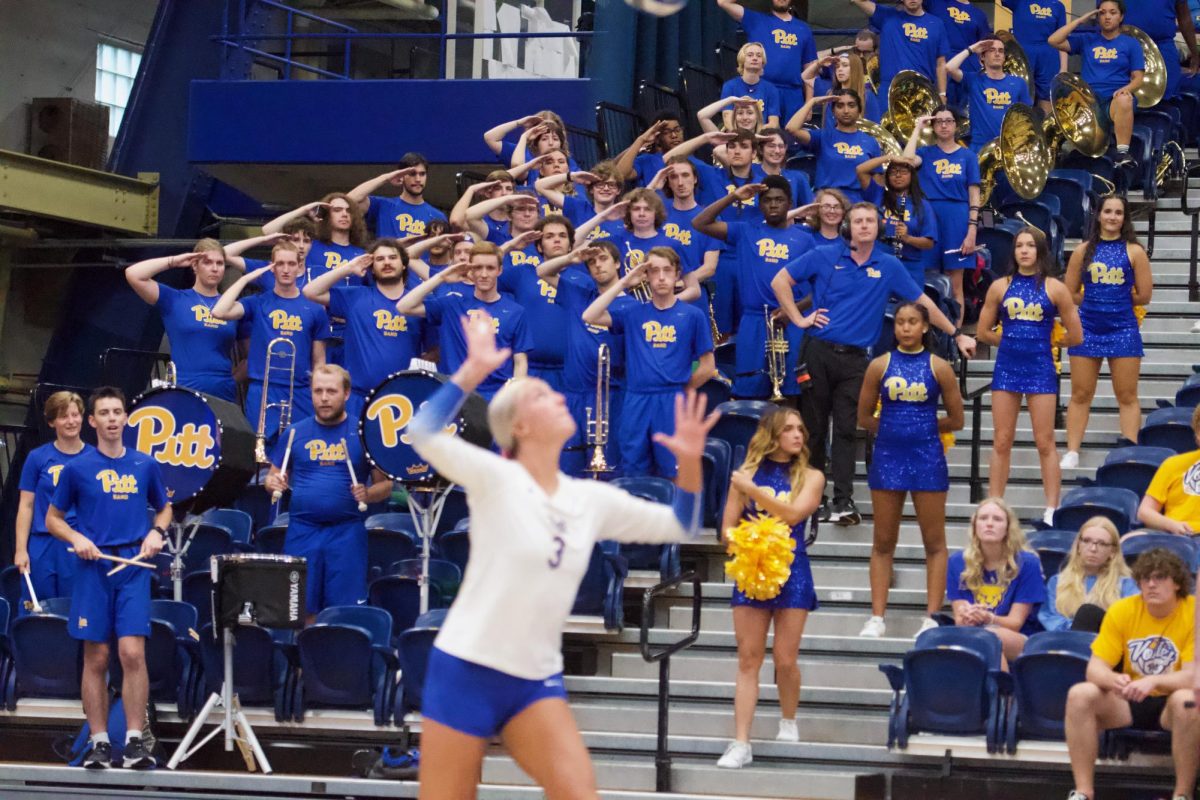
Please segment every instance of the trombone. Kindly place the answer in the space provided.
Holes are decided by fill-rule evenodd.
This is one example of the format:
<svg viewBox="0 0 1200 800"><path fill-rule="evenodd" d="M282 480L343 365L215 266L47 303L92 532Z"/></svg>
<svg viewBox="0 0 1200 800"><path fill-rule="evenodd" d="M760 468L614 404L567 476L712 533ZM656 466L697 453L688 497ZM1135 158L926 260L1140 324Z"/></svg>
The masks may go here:
<svg viewBox="0 0 1200 800"><path fill-rule="evenodd" d="M644 280L636 286L631 287L630 294L640 303L645 304L651 302L651 291L648 283ZM633 251L627 239L625 243L627 252L625 260L625 272L627 273L640 265L644 257L637 256Z"/></svg>
<svg viewBox="0 0 1200 800"><path fill-rule="evenodd" d="M586 470L596 475L613 471L605 459L604 449L609 439L610 404L611 352L608 344L599 344L597 360L597 375L595 395L595 407L586 407L586 443L593 451Z"/></svg>
<svg viewBox="0 0 1200 800"><path fill-rule="evenodd" d="M774 325L771 308L764 304L764 317L766 326L765 349L767 373L772 385L771 402L780 402L784 399L781 389L786 376L789 347L785 332Z"/></svg>
<svg viewBox="0 0 1200 800"><path fill-rule="evenodd" d="M258 423L255 442L255 458L257 463L266 464L269 460L265 451L267 414L269 408L280 408L280 413L278 430L272 436L285 429L290 423L294 397L295 379L296 346L289 338L277 337L269 342L267 346ZM286 400L273 403L269 401L269 389L272 370L286 373L288 390ZM287 360L287 366L275 366L272 361L276 356Z"/></svg>

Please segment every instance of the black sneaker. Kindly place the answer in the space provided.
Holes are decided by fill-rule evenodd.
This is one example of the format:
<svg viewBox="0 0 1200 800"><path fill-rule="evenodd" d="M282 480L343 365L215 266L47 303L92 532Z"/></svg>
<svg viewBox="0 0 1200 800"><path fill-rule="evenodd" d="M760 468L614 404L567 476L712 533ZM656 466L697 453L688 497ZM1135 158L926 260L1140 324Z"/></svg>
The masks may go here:
<svg viewBox="0 0 1200 800"><path fill-rule="evenodd" d="M839 526L850 526L859 524L861 521L861 516L852 499L840 502L836 502L832 505L830 517L830 521Z"/></svg>
<svg viewBox="0 0 1200 800"><path fill-rule="evenodd" d="M1114 162L1114 168L1119 169L1129 166L1134 166L1136 162L1129 153L1118 153L1115 161Z"/></svg>
<svg viewBox="0 0 1200 800"><path fill-rule="evenodd" d="M110 742L97 742L94 743L82 762L83 767L89 769L108 769L112 767L112 747Z"/></svg>
<svg viewBox="0 0 1200 800"><path fill-rule="evenodd" d="M828 499L823 497L817 512L817 518L819 522L829 522L831 517L831 511Z"/></svg>
<svg viewBox="0 0 1200 800"><path fill-rule="evenodd" d="M157 766L157 762L141 737L137 737L127 742L124 749L123 767L127 769L152 769Z"/></svg>

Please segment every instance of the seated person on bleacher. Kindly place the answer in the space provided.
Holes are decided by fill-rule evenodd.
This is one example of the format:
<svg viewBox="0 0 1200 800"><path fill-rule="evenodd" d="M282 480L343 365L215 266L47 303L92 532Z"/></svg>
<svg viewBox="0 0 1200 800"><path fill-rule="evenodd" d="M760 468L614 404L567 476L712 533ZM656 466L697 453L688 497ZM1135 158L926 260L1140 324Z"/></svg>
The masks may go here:
<svg viewBox="0 0 1200 800"><path fill-rule="evenodd" d="M1128 727L1143 730L1167 730L1171 735L1176 778L1173 799L1192 798L1200 759L1200 714L1184 705L1194 699L1194 597L1190 596L1192 578L1181 558L1160 547L1140 555L1132 569L1141 593L1116 602L1108 611L1092 649L1085 682L1074 685L1067 696L1065 727L1075 786L1067 800L1094 800L1094 767L1098 752L1098 734L1104 730Z"/></svg>
<svg viewBox="0 0 1200 800"><path fill-rule="evenodd" d="M1107 517L1097 516L1086 521L1073 542L1071 551L1060 572L1050 577L1047 586L1047 599L1038 612L1038 620L1047 631L1066 630L1099 631L1107 609L1119 599L1137 594L1138 588L1120 551L1120 535L1115 525Z"/></svg>
<svg viewBox="0 0 1200 800"><path fill-rule="evenodd" d="M1175 534L1193 535L1200 531L1200 448L1168 458L1158 468L1138 508L1138 518L1146 527ZM1200 446L1200 406L1192 415L1191 424Z"/></svg>

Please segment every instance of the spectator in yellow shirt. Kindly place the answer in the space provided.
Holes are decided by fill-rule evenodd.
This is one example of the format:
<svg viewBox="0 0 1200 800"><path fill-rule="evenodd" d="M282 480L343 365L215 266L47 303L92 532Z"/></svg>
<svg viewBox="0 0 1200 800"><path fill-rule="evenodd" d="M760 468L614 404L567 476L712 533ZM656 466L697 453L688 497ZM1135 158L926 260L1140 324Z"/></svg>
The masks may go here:
<svg viewBox="0 0 1200 800"><path fill-rule="evenodd" d="M1094 765L1098 754L1098 736L1102 730L1127 727L1145 730L1165 730L1171 733L1176 780L1173 798L1191 798L1200 762L1200 715L1194 707L1184 705L1197 697L1194 682L1195 598L1190 595L1192 580L1185 563L1175 554L1158 547L1139 556L1132 571L1140 593L1115 602L1106 613L1087 668L1087 681L1073 686L1068 695L1065 718L1066 735L1075 786L1067 800L1094 800Z"/></svg>
<svg viewBox="0 0 1200 800"><path fill-rule="evenodd" d="M1167 458L1158 468L1140 504L1138 514L1140 520L1146 527L1180 535L1194 535L1200 532L1200 449ZM1200 407L1196 407L1192 417L1191 424L1200 446Z"/></svg>

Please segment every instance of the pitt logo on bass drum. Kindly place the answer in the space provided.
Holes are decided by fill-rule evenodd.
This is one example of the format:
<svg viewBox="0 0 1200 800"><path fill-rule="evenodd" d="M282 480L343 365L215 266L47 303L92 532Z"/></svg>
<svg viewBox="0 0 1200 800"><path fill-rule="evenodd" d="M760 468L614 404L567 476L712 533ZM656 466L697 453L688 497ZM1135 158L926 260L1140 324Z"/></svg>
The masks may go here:
<svg viewBox="0 0 1200 800"><path fill-rule="evenodd" d="M203 325L207 328L219 328L228 324L227 321L216 318L212 315L210 306L202 304L198 304L191 307L191 311L195 314L195 320Z"/></svg>
<svg viewBox="0 0 1200 800"><path fill-rule="evenodd" d="M212 426L208 424L197 425L190 422L178 426L174 413L165 408L153 406L140 406L129 415L128 424L135 432L135 449L150 456L161 464L191 468L208 469L214 466L216 442Z"/></svg>
<svg viewBox="0 0 1200 800"><path fill-rule="evenodd" d="M426 223L422 220L414 218L411 214L403 213L395 217L398 230L402 233L406 233L410 235L425 235L426 231Z"/></svg>
<svg viewBox="0 0 1200 800"><path fill-rule="evenodd" d="M675 343L677 339L676 327L673 325L665 325L653 320L649 320L642 325L646 343L651 343L654 348L665 348L668 344Z"/></svg>
<svg viewBox="0 0 1200 800"><path fill-rule="evenodd" d="M929 36L928 29L925 27L911 22L907 22L902 25L903 34L911 41L916 42L928 40Z"/></svg>
<svg viewBox="0 0 1200 800"><path fill-rule="evenodd" d="M138 493L138 484L135 475L122 475L110 468L97 473L96 478L101 481L102 492L111 495L113 500L128 500L130 495Z"/></svg>
<svg viewBox="0 0 1200 800"><path fill-rule="evenodd" d="M798 45L798 38L796 34L793 34L781 29L774 29L772 32L774 43L784 48L789 48Z"/></svg>
<svg viewBox="0 0 1200 800"><path fill-rule="evenodd" d="M415 409L410 398L401 394L388 394L375 399L368 407L365 413L366 421L377 422L381 441L385 448L394 448L400 443L411 445L411 440L407 433L401 434L413 418ZM458 431L457 423L451 423L443 429L445 433L456 435Z"/></svg>
<svg viewBox="0 0 1200 800"><path fill-rule="evenodd" d="M884 386L889 400L905 402L924 402L928 400L928 394L926 384L921 382L911 384L904 378L900 376L893 376L885 379Z"/></svg>
<svg viewBox="0 0 1200 800"><path fill-rule="evenodd" d="M1044 321L1044 309L1040 303L1026 304L1020 297L1012 297L1004 300L1003 304L1008 314L1009 319L1037 322Z"/></svg>
<svg viewBox="0 0 1200 800"><path fill-rule="evenodd" d="M866 155L861 145L854 145L844 142L835 142L834 147L836 152L846 158L858 158Z"/></svg>
<svg viewBox="0 0 1200 800"><path fill-rule="evenodd" d="M268 315L273 329L282 333L286 333L299 332L303 331L303 321L301 316L288 314L284 309L276 309L271 311Z"/></svg>
<svg viewBox="0 0 1200 800"><path fill-rule="evenodd" d="M408 332L406 316L399 314L395 314L385 309L379 309L374 312L375 326L377 330L382 331L384 336L392 337L396 336L399 332Z"/></svg>
<svg viewBox="0 0 1200 800"><path fill-rule="evenodd" d="M1095 284L1120 285L1124 283L1125 279L1125 274L1123 268L1119 267L1112 267L1100 262L1093 262L1087 267L1091 282Z"/></svg>
<svg viewBox="0 0 1200 800"><path fill-rule="evenodd" d="M683 229L677 223L667 223L663 229L663 232L667 237L679 242L682 246L690 246L692 242L692 231Z"/></svg>

